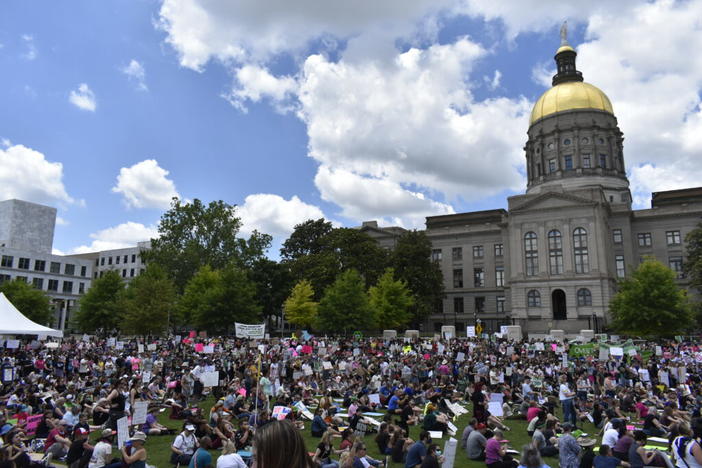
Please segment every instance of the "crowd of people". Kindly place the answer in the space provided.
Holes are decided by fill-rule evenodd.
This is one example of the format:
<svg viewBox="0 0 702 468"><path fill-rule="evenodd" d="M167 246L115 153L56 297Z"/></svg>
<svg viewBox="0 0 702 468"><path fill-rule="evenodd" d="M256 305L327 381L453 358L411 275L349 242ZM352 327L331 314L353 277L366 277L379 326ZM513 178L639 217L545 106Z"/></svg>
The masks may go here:
<svg viewBox="0 0 702 468"><path fill-rule="evenodd" d="M570 343L511 342L503 339L387 340L372 338L327 338L254 340L227 338L180 338L117 341L92 337L86 340L65 339L49 348L43 341L30 340L13 349L2 349L2 394L0 398L0 435L4 440L1 463L10 468L62 462L73 468L147 467L149 437L170 437L170 461L173 466L240 468L254 464L259 468L297 467L350 468L395 464L409 468L440 466L445 456L435 438L450 434L458 439L456 459L466 458L493 468L543 468L543 457L558 457L560 467L610 468L616 466L702 468L702 416L701 349L691 342L640 343L633 354L568 358ZM504 436L522 419L531 443L514 451ZM179 422L175 431L157 422L160 414ZM471 418L465 428L453 425L464 412ZM599 433L583 436L583 424L592 424ZM381 456L373 459L366 450L370 440ZM202 401L211 395L215 403L206 411ZM660 450L650 450L650 440L661 440ZM306 446L303 432L314 438L315 446ZM139 406L147 411L135 425Z"/></svg>

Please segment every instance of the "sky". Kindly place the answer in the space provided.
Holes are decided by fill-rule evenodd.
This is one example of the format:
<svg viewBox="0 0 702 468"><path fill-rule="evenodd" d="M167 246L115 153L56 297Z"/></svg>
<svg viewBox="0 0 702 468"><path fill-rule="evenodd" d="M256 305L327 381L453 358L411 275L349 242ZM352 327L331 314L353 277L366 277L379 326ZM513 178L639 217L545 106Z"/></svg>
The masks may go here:
<svg viewBox="0 0 702 468"><path fill-rule="evenodd" d="M525 192L524 146L531 106L550 85L561 24L567 19L569 41L578 51L578 67L586 79L609 95L625 138L624 155L636 208L649 207L651 192L702 185L702 55L702 1L447 0L100 0L3 0L0 11L0 199L16 198L58 207L54 250L65 254L124 247L155 236L159 219L174 196L187 200L221 200L237 206L244 236L256 229L274 236L272 255L299 222L324 217L338 226L359 226L364 220L421 229L427 216L506 207L506 197Z"/></svg>

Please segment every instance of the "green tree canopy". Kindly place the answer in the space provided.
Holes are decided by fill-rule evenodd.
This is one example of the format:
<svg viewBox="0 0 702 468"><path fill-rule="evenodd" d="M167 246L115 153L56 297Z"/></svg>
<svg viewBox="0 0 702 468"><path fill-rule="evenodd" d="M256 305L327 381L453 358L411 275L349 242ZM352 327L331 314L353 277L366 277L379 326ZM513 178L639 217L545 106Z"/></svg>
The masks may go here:
<svg viewBox="0 0 702 468"><path fill-rule="evenodd" d="M288 268L284 265L266 258L262 258L254 263L249 272L249 276L256 286L256 296L262 308L262 313L264 317L278 316L281 314L283 303L288 295L292 286L292 281Z"/></svg>
<svg viewBox="0 0 702 468"><path fill-rule="evenodd" d="M624 333L643 336L672 336L685 331L694 323L691 310L685 291L677 286L675 273L666 266L653 259L646 259L633 273L630 277L620 282L618 292L610 303L610 311L612 315L614 329Z"/></svg>
<svg viewBox="0 0 702 468"><path fill-rule="evenodd" d="M164 270L160 265L153 263L148 265L143 273L132 279L122 294L122 301L124 316L122 330L128 333L143 335L159 335L165 331L169 325L172 325L171 315L174 311L177 298L175 286Z"/></svg>
<svg viewBox="0 0 702 468"><path fill-rule="evenodd" d="M319 312L318 327L325 332L344 333L355 330L365 330L374 328L376 323L370 306L363 279L357 270L348 270L341 273L330 287L326 289L319 305Z"/></svg>
<svg viewBox="0 0 702 468"><path fill-rule="evenodd" d="M395 277L406 282L413 295L414 303L412 307L412 322L416 325L429 315L434 312L444 297L443 275L438 262L432 261L431 256L432 247L431 242L424 232L414 230L407 232L400 237L392 254L390 262L395 271Z"/></svg>
<svg viewBox="0 0 702 468"><path fill-rule="evenodd" d="M310 282L306 280L302 280L294 286L290 295L284 303L285 316L287 321L300 327L309 328L316 324L318 313L318 303L314 301L314 293L313 288Z"/></svg>
<svg viewBox="0 0 702 468"><path fill-rule="evenodd" d="M215 269L221 269L234 262L241 266L248 266L265 255L265 250L270 247L271 237L255 231L247 241L236 237L241 225L240 219L236 215L236 207L221 201L214 201L206 205L197 199L185 203L174 197L170 209L162 215L158 228L159 237L151 240L151 248L141 254L146 261L160 264L173 279L178 289L182 291L187 283L203 265L208 265Z"/></svg>
<svg viewBox="0 0 702 468"><path fill-rule="evenodd" d="M369 293L370 305L374 312L378 325L383 328L393 329L403 327L410 321L412 317L410 308L414 304L414 300L406 282L402 280L396 280L394 277L394 270L389 267L379 279L376 285L370 288Z"/></svg>
<svg viewBox="0 0 702 468"><path fill-rule="evenodd" d="M6 281L0 284L0 292L4 293L7 298L21 313L34 322L45 325L49 324L52 316L52 311L49 297L42 291L35 288L22 279L18 278L12 281Z"/></svg>
<svg viewBox="0 0 702 468"><path fill-rule="evenodd" d="M75 319L81 331L107 333L120 327L123 315L123 310L121 300L121 294L125 286L122 279L116 270L109 270L100 278L95 279L85 295L79 300L79 307Z"/></svg>
<svg viewBox="0 0 702 468"><path fill-rule="evenodd" d="M182 327L185 326L197 326L207 322L207 317L217 314L217 299L223 295L221 277L221 271L213 270L210 266L204 265L197 272L188 282L183 293L178 302L177 308L178 312L178 319L177 324Z"/></svg>
<svg viewBox="0 0 702 468"><path fill-rule="evenodd" d="M692 286L702 291L702 222L695 229L688 233L685 239L686 247L686 255L687 259L684 265L684 270L686 274L690 279L691 286Z"/></svg>
<svg viewBox="0 0 702 468"><path fill-rule="evenodd" d="M321 217L319 220L308 220L295 226L294 230L290 236L284 243L280 251L282 259L288 261L295 260L304 256L318 254L323 248L322 239L333 230L332 224Z"/></svg>

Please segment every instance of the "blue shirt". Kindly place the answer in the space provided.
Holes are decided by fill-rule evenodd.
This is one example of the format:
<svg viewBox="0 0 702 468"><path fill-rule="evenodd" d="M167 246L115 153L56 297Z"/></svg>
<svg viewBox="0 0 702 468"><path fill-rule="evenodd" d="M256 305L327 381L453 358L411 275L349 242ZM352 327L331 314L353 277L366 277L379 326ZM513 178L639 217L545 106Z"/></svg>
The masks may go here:
<svg viewBox="0 0 702 468"><path fill-rule="evenodd" d="M205 468L212 465L212 458L208 451L202 448L198 448L191 459L189 464L189 468Z"/></svg>
<svg viewBox="0 0 702 468"><path fill-rule="evenodd" d="M397 395L393 395L390 399L388 403L388 410L395 410L398 408L399 402L399 398Z"/></svg>
<svg viewBox="0 0 702 468"><path fill-rule="evenodd" d="M422 458L426 456L427 450L426 446L420 441L413 444L408 451L406 461L405 468L413 468L417 465L421 465L422 461Z"/></svg>
<svg viewBox="0 0 702 468"><path fill-rule="evenodd" d="M612 456L604 456L598 455L594 457L593 466L595 468L614 468L621 465L621 461L617 458Z"/></svg>

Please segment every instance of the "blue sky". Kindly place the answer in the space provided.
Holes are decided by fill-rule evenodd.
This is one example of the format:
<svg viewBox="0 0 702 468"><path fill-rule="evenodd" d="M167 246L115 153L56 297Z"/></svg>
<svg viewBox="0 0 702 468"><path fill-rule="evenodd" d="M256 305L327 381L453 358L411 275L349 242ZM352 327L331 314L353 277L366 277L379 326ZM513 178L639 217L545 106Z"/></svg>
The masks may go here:
<svg viewBox="0 0 702 468"><path fill-rule="evenodd" d="M569 39L579 52L578 64L586 79L609 94L625 136L625 157L637 206L647 206L651 191L699 185L700 171L702 61L694 52L702 42L702 32L694 20L702 11L702 1L606 2L443 0L337 2L333 1L115 0L65 2L10 0L0 3L0 198L18 198L59 207L54 248L67 253L126 246L150 237L171 196L208 201L220 199L239 206L245 233L257 228L283 241L297 222L324 216L340 225L354 226L365 220L421 228L425 216L506 206L506 196L524 191L523 150L531 105L547 87L562 20L569 20Z"/></svg>

